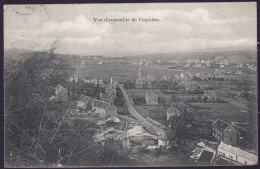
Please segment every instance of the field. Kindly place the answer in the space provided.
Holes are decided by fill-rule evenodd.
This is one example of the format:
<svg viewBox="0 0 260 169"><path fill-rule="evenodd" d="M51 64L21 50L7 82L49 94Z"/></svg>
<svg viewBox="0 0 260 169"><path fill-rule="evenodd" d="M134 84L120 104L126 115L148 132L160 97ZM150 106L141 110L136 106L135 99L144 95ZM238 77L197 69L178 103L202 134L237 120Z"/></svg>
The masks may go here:
<svg viewBox="0 0 260 169"><path fill-rule="evenodd" d="M152 106L150 105L148 106L135 106L136 110L142 115L146 118L147 117L149 117L153 119L162 124L167 125L166 120L166 111L168 107L156 105Z"/></svg>
<svg viewBox="0 0 260 169"><path fill-rule="evenodd" d="M145 117L149 117L163 124L167 123L166 122L166 111L172 104L184 102L189 105L192 109L194 114L194 118L198 120L214 121L218 119L224 119L231 122L231 121L243 123L248 123L248 112L244 109L235 105L231 104L227 102L205 103L204 102L198 103L187 103L187 100L198 97L202 97L202 94L166 94L157 89L152 91L159 96L159 105L151 106L144 105L136 106L137 111ZM131 89L126 91L131 98L135 96L143 97L148 90L143 90ZM160 104L160 100L164 100L165 105ZM175 99L171 99L173 95Z"/></svg>
<svg viewBox="0 0 260 169"><path fill-rule="evenodd" d="M248 122L248 113L241 108L236 106L229 103L189 103L190 99L194 98L198 98L202 97L202 94L166 94L159 90L153 90L153 92L159 96L159 106L152 106L142 105L136 106L137 111L141 113L143 116L152 118L153 119L164 124L166 118L165 111L173 104L177 102L183 102L188 103L193 108L194 112L194 116L199 120L206 120L213 121L217 119L225 119L228 121L244 122ZM109 82L111 77L113 77L113 80L117 80L122 84L127 78L134 82L137 76L139 69L139 65L121 64L101 64L91 63L79 64L78 62L78 66L74 65L76 69L74 76L85 78L100 77ZM149 65L147 66L142 66L142 76L154 75L156 79L160 79L164 75L173 76L176 74L180 74L184 70L175 69L167 69L173 65L165 65L161 66L155 65ZM202 81L196 81L197 84L206 84L211 87L213 87L215 91L225 97L232 94L239 95L238 87L227 81L226 82ZM148 90L128 89L127 92L132 99L135 96L144 97ZM209 69L205 69L195 70L187 68L184 72L190 71L195 72L199 71L205 73L209 71L214 71L214 68ZM247 103L242 99L238 100L243 104Z"/></svg>
<svg viewBox="0 0 260 169"><path fill-rule="evenodd" d="M100 77L107 81L109 81L111 76L113 79L117 80L120 82L124 82L127 78L131 80L131 81L135 81L136 78L139 70L139 66L135 65L123 64L101 64L103 65L96 64L79 65L81 64L73 66L77 69L74 75L83 78L85 78ZM177 73L181 74L179 73L183 70L173 69L167 69L167 66L161 66L152 65L148 66L142 66L142 76L153 75L154 75L156 79L160 79L162 76L166 75L173 76Z"/></svg>
<svg viewBox="0 0 260 169"><path fill-rule="evenodd" d="M242 109L242 108L236 106L229 103L190 103L190 104L195 110L195 118L199 119L197 120L203 120L201 119L212 121L214 121L218 119L224 119L227 121L243 122L246 123L248 122L248 115L247 111Z"/></svg>

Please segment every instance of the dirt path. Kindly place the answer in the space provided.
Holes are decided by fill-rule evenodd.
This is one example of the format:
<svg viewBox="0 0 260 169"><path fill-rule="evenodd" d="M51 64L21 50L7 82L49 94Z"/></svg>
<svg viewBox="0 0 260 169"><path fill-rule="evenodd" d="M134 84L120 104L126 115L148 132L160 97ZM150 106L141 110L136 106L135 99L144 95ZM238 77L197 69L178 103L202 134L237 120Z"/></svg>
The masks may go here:
<svg viewBox="0 0 260 169"><path fill-rule="evenodd" d="M119 87L121 90L123 94L126 104L127 107L130 114L131 114L137 119L139 120L137 121L140 121L142 125L146 127L148 129L150 129L157 132L157 133L161 135L162 134L166 132L161 128L152 124L139 113L136 110L134 106L133 106L131 101L126 91L123 86L123 84L120 84Z"/></svg>

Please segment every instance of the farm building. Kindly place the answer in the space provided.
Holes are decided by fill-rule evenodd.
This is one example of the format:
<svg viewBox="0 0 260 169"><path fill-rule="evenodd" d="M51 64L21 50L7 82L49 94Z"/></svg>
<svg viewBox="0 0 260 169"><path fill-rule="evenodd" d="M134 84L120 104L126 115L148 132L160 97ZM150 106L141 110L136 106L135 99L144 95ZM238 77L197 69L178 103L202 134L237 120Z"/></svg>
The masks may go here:
<svg viewBox="0 0 260 169"><path fill-rule="evenodd" d="M167 121L169 121L174 117L178 117L182 114L181 113L178 109L173 106L172 105L169 109L168 108L166 112L167 116Z"/></svg>
<svg viewBox="0 0 260 169"><path fill-rule="evenodd" d="M147 79L146 80L145 84L146 88L151 89L152 89L152 81Z"/></svg>
<svg viewBox="0 0 260 169"><path fill-rule="evenodd" d="M166 75L164 75L161 79L161 81L170 81L171 79L171 77Z"/></svg>
<svg viewBox="0 0 260 169"><path fill-rule="evenodd" d="M190 84L185 86L186 91L192 92L196 92L199 88L197 84Z"/></svg>
<svg viewBox="0 0 260 169"><path fill-rule="evenodd" d="M79 79L78 78L73 76L74 77L69 77L69 80L67 81L72 82L78 82Z"/></svg>
<svg viewBox="0 0 260 169"><path fill-rule="evenodd" d="M104 79L100 78L99 77L98 82L100 85L104 84L103 81L103 80Z"/></svg>
<svg viewBox="0 0 260 169"><path fill-rule="evenodd" d="M206 90L205 89L209 88L209 85L207 84L199 84L200 89Z"/></svg>
<svg viewBox="0 0 260 169"><path fill-rule="evenodd" d="M203 99L206 99L208 101L217 101L217 94L212 90L207 90L203 92L205 93L204 94Z"/></svg>
<svg viewBox="0 0 260 169"><path fill-rule="evenodd" d="M200 63L196 63L194 66L194 67L201 68L202 68L202 64Z"/></svg>
<svg viewBox="0 0 260 169"><path fill-rule="evenodd" d="M83 95L81 95L77 102L77 109L88 110L92 109L91 108L91 97Z"/></svg>
<svg viewBox="0 0 260 169"><path fill-rule="evenodd" d="M155 79L154 75L148 75L147 78L147 80L154 81Z"/></svg>
<svg viewBox="0 0 260 169"><path fill-rule="evenodd" d="M100 93L100 100L106 102L113 104L114 104L115 96L115 94L111 93Z"/></svg>
<svg viewBox="0 0 260 169"><path fill-rule="evenodd" d="M158 137L158 146L166 147L169 146L169 140L166 134L164 134Z"/></svg>
<svg viewBox="0 0 260 169"><path fill-rule="evenodd" d="M205 61L206 67L210 67L211 63L210 65L210 61Z"/></svg>
<svg viewBox="0 0 260 169"><path fill-rule="evenodd" d="M234 147L230 145L226 144L222 142L221 142L219 146L218 147L217 151L217 155L230 160L238 163L242 165L253 165L257 164L258 160L258 158L257 156L253 154L243 150L237 147Z"/></svg>
<svg viewBox="0 0 260 169"><path fill-rule="evenodd" d="M146 78L144 77L141 77L137 78L137 79L135 83L137 89L143 89L143 88L146 83Z"/></svg>
<svg viewBox="0 0 260 169"><path fill-rule="evenodd" d="M158 103L158 95L157 95L150 91L149 91L145 93L145 100L148 105L157 105Z"/></svg>
<svg viewBox="0 0 260 169"><path fill-rule="evenodd" d="M58 100L63 101L67 101L68 99L68 92L67 91L63 86L59 85L55 88L55 95Z"/></svg>
<svg viewBox="0 0 260 169"><path fill-rule="evenodd" d="M117 116L117 107L107 102L99 101L100 100L95 100L92 104L92 113L96 114L100 117L113 117Z"/></svg>
<svg viewBox="0 0 260 169"><path fill-rule="evenodd" d="M90 82L95 85L97 85L99 82L99 78L97 77L93 77Z"/></svg>

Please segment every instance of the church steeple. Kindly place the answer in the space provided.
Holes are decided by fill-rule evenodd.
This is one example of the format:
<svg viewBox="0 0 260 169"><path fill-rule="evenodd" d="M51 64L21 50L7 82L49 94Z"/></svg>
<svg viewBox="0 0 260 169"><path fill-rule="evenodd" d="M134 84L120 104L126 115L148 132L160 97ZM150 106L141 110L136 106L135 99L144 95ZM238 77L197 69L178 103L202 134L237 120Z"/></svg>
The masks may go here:
<svg viewBox="0 0 260 169"><path fill-rule="evenodd" d="M141 79L141 67L139 67L139 71L138 75Z"/></svg>

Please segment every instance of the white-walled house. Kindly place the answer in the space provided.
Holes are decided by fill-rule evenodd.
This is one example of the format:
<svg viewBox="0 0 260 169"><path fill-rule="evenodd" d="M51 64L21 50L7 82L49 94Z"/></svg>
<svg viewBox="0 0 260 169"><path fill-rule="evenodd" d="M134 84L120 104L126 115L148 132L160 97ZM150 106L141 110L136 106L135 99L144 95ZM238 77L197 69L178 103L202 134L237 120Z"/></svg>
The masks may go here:
<svg viewBox="0 0 260 169"><path fill-rule="evenodd" d="M81 108L79 109L87 110L91 108L91 97L83 95L81 95L77 101L77 109L78 109Z"/></svg>
<svg viewBox="0 0 260 169"><path fill-rule="evenodd" d="M158 146L163 146L161 147L169 146L169 140L166 134L161 135L158 139Z"/></svg>
<svg viewBox="0 0 260 169"><path fill-rule="evenodd" d="M258 158L257 156L253 154L243 150L237 147L234 147L230 145L223 143L222 141L218 147L217 152L218 157L219 156L221 156L228 159L243 165L253 165L257 164L258 160Z"/></svg>
<svg viewBox="0 0 260 169"><path fill-rule="evenodd" d="M63 86L59 85L55 88L55 95L57 99L63 101L67 101L68 99L68 92L67 91Z"/></svg>

